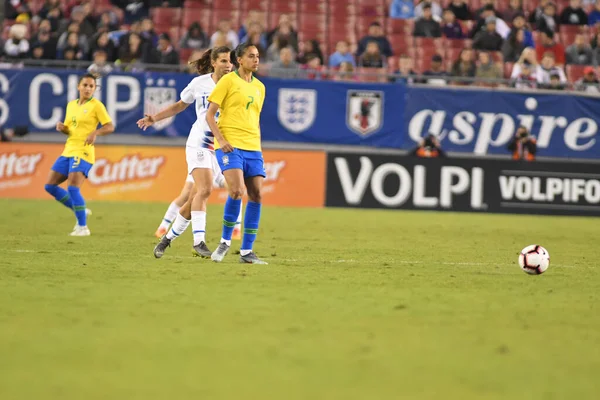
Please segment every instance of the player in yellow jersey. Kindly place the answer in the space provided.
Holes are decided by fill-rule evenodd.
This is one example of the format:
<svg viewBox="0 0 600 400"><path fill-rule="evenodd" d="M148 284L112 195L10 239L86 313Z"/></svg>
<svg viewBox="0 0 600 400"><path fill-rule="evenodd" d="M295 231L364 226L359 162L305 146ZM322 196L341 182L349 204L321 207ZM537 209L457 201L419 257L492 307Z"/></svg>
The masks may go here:
<svg viewBox="0 0 600 400"><path fill-rule="evenodd" d="M213 90L208 99L210 103L207 113L206 120L215 138L215 154L226 181L229 195L225 205L221 243L210 258L216 262L222 261L231 246L231 237L240 208L245 186L249 200L246 207L240 256L240 263L267 264L254 253L253 246L258 230L261 211L261 192L265 174L264 163L261 148L260 115L265 98L265 86L252 74L258 70L259 60L259 50L252 44L244 43L237 47L232 58L238 68L221 79ZM215 118L220 109L218 124Z"/></svg>
<svg viewBox="0 0 600 400"><path fill-rule="evenodd" d="M70 236L89 236L90 232L87 226L87 220L85 202L81 194L80 189L95 161L95 151L94 144L97 136L107 135L114 131L114 126L103 103L93 97L96 87L96 76L89 74L81 76L78 85L79 98L68 103L64 122L57 123L56 130L68 135L64 150L52 167L44 189L61 203L74 211L78 222ZM68 182L68 190L64 190L59 185L65 181ZM99 123L103 126L98 128Z"/></svg>

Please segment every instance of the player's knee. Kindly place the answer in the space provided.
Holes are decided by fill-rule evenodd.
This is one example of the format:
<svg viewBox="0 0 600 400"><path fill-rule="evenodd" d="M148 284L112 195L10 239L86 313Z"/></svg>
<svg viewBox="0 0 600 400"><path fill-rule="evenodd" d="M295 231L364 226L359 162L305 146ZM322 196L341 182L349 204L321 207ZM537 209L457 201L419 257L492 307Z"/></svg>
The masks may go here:
<svg viewBox="0 0 600 400"><path fill-rule="evenodd" d="M260 191L255 189L250 190L249 188L248 193L248 199L253 202L257 203L261 203L262 201L262 196Z"/></svg>
<svg viewBox="0 0 600 400"><path fill-rule="evenodd" d="M232 199L237 200L242 198L243 196L243 191L241 187L231 187L229 190L229 195Z"/></svg>
<svg viewBox="0 0 600 400"><path fill-rule="evenodd" d="M199 199L205 200L209 198L212 192L212 188L211 186L208 186L204 187L198 188L195 196L201 198Z"/></svg>

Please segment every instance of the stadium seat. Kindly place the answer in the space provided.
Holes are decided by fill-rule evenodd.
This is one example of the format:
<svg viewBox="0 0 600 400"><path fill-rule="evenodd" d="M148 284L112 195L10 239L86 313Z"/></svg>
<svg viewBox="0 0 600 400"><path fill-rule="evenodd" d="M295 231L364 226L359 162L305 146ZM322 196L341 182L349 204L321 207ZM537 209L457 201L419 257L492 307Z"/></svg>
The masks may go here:
<svg viewBox="0 0 600 400"><path fill-rule="evenodd" d="M184 9L183 14L181 26L185 29L189 28L190 25L195 22L199 22L202 28L206 34L210 35L213 31L212 32L211 10L209 9L195 8L197 9Z"/></svg>
<svg viewBox="0 0 600 400"><path fill-rule="evenodd" d="M414 40L415 46L419 48L421 47L434 48L440 49L443 48L444 40L441 38L433 38L415 37Z"/></svg>
<svg viewBox="0 0 600 400"><path fill-rule="evenodd" d="M230 20L232 29L238 31L240 24L240 12L237 10L232 10L216 9L212 11L212 25L215 30L220 21L225 20Z"/></svg>
<svg viewBox="0 0 600 400"><path fill-rule="evenodd" d="M273 11L269 13L267 30L269 30L273 29L277 26L279 21L280 15L285 14L289 15L292 23L292 25L296 30L298 26L298 18L297 14L288 13L284 12L275 12Z"/></svg>
<svg viewBox="0 0 600 400"><path fill-rule="evenodd" d="M356 70L359 74L359 78L361 82L386 82L386 77L385 75L387 72L386 68L364 68L360 67Z"/></svg>
<svg viewBox="0 0 600 400"><path fill-rule="evenodd" d="M212 2L213 8L213 10L218 10L237 11L239 10L241 5L241 1L239 0L229 0L227 1L216 1Z"/></svg>
<svg viewBox="0 0 600 400"><path fill-rule="evenodd" d="M319 14L327 14L327 2L323 0L313 0L311 1L300 1L298 9L298 13Z"/></svg>
<svg viewBox="0 0 600 400"><path fill-rule="evenodd" d="M265 11L269 10L269 3L271 3L267 0L242 0L240 5L240 9L245 11L248 10L258 10ZM291 0L290 3L292 3Z"/></svg>
<svg viewBox="0 0 600 400"><path fill-rule="evenodd" d="M410 19L409 20L399 19L395 19L389 18L387 22L387 34L406 34L411 35L414 30L414 20Z"/></svg>
<svg viewBox="0 0 600 400"><path fill-rule="evenodd" d="M181 22L182 10L181 8L175 8L159 7L151 9L150 14L155 25L164 25L179 26Z"/></svg>
<svg viewBox="0 0 600 400"><path fill-rule="evenodd" d="M589 66L583 65L567 65L566 69L566 73L568 81L573 83L583 77L583 70Z"/></svg>
<svg viewBox="0 0 600 400"><path fill-rule="evenodd" d="M186 64L188 62L191 55L194 51L193 49L180 49L179 51L180 61L182 64Z"/></svg>

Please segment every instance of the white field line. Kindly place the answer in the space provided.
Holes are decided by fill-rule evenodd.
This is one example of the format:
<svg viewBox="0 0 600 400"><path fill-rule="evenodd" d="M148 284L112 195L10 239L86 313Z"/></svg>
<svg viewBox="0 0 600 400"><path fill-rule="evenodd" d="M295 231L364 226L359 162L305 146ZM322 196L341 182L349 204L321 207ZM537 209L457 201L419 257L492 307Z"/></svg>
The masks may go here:
<svg viewBox="0 0 600 400"><path fill-rule="evenodd" d="M381 264L385 263L390 264L433 264L453 266L513 266L513 264L499 264L479 262L446 262L432 261L428 262L420 260L388 260L381 262L376 262L377 264ZM8 252L19 253L44 254L48 253L55 254L61 254L77 256L84 256L105 255L122 257L124 254L119 253L93 252L83 252L63 250L42 250L20 249L13 249ZM350 259L339 259L337 260L331 260L330 263L350 263L373 264L373 262ZM294 263L298 262L302 262L302 260L287 258L273 258L274 260L284 262L290 262ZM188 256L167 255L166 258L187 259L196 259L196 257ZM551 267L568 268L575 268L575 265L568 265L552 264Z"/></svg>

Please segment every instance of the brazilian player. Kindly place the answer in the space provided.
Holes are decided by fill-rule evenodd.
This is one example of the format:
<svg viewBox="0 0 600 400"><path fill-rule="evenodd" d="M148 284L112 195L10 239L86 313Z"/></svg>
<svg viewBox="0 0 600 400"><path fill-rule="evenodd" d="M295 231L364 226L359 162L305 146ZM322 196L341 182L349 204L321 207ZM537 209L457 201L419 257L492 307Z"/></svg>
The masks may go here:
<svg viewBox="0 0 600 400"><path fill-rule="evenodd" d="M211 255L211 259L216 262L221 262L230 248L232 234L240 209L245 186L248 196L248 202L245 213L242 242L240 253L240 263L267 264L254 253L253 246L258 230L261 212L261 192L265 175L264 162L261 149L260 115L265 97L265 85L253 76L259 66L259 53L257 47L249 43L239 44L231 58L238 68L219 80L208 99L210 103L206 117L207 122L215 138L215 154L226 181L229 195L225 205L222 236L219 246ZM215 118L220 108L218 125Z"/></svg>
<svg viewBox="0 0 600 400"><path fill-rule="evenodd" d="M85 74L80 79L78 85L79 98L68 103L64 122L57 122L56 130L68 135L64 150L52 167L45 187L46 191L62 204L74 211L77 223L70 236L90 236L90 231L87 226L87 217L84 197L80 194L80 189L95 161L95 151L94 144L97 136L108 135L114 131L114 126L103 103L99 100L93 97L96 87L96 76L89 74ZM68 190L64 190L59 185L67 180ZM98 128L99 123L103 126Z"/></svg>

